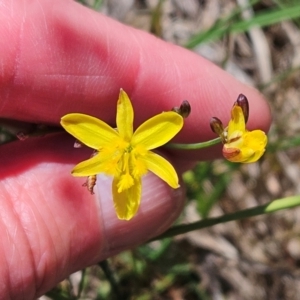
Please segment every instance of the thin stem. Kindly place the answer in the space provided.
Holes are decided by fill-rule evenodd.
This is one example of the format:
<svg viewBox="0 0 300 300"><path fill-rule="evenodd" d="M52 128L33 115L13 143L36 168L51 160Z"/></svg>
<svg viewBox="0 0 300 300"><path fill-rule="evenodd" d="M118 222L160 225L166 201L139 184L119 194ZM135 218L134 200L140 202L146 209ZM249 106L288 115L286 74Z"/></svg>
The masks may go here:
<svg viewBox="0 0 300 300"><path fill-rule="evenodd" d="M166 147L174 149L192 150L206 148L217 144L221 142L221 138L220 137L204 142L188 144L184 144L170 143L165 145Z"/></svg>
<svg viewBox="0 0 300 300"><path fill-rule="evenodd" d="M81 275L81 279L79 283L77 296L78 300L81 296L82 290L83 292L85 278L86 272L86 268L82 270L81 273L82 273Z"/></svg>
<svg viewBox="0 0 300 300"><path fill-rule="evenodd" d="M112 293L118 298L116 299L122 299L121 294L121 292L117 281L112 270L111 269L107 259L103 261L99 262L98 264L101 268L105 275L111 286Z"/></svg>
<svg viewBox="0 0 300 300"><path fill-rule="evenodd" d="M158 240L165 238L174 236L192 231L201 229L212 226L218 224L227 222L251 217L256 216L263 214L267 214L275 212L281 210L295 207L300 205L300 195L294 196L275 200L265 205L259 206L252 208L225 215L218 217L201 220L190 224L184 225L178 225L171 228L162 234L152 239L151 241Z"/></svg>

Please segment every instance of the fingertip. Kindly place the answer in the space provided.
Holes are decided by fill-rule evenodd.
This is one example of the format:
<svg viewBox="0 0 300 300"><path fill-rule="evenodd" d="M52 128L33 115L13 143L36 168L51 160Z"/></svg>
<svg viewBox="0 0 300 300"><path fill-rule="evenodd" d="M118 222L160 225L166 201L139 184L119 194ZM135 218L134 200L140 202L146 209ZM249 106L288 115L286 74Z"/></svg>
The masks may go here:
<svg viewBox="0 0 300 300"><path fill-rule="evenodd" d="M74 112L85 113L99 118L114 126L117 100L121 87L128 93L133 105L135 113L134 127L136 128L146 120L163 111L169 111L187 98L192 108L190 116L185 121L184 127L174 141L184 143L191 143L205 141L216 137L210 128L209 122L212 117L218 117L224 124L228 122L232 105L240 93L245 94L249 100L250 106L249 129L258 129L267 130L270 125L270 111L266 102L256 90L245 85L217 66L189 50L165 42L149 34L119 23L107 17L83 7L72 1L61 2L53 0L30 6L27 14L31 16L23 22L30 39L22 39L22 59L18 66L18 80L10 81L0 92L6 102L0 109L2 116L38 123L57 124L63 115ZM16 27L21 26L24 14L20 13L14 23ZM199 159L206 158L205 153L199 151L195 157ZM21 11L26 8L16 5L16 10ZM42 10L47 10L48 14L41 14ZM16 52L18 43L14 42ZM53 103L58 103L54 110ZM56 3L55 10L51 7ZM43 43L36 43L42 39ZM5 61L4 68L8 65Z"/></svg>

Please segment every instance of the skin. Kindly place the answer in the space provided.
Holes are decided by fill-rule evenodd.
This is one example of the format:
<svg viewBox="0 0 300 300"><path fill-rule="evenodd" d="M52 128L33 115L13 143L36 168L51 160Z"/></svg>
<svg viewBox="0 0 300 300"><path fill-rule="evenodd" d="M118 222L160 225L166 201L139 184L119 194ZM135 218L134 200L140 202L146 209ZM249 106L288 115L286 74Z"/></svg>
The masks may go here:
<svg viewBox="0 0 300 300"><path fill-rule="evenodd" d="M180 105L182 100L188 99L192 107L192 113L186 121L184 128L176 138L176 142L197 142L216 137L211 131L209 125L210 117L217 116L226 124L230 117L230 110L239 93L243 93L249 98L250 107L249 129L259 128L267 132L270 124L270 111L263 97L255 90L242 84L225 72L192 52L164 42L144 32L128 27L69 0L2 0L0 6L0 117L4 118L35 123L58 125L61 117L67 113L78 112L93 115L111 124L115 125L116 101L121 87L129 94L135 110L135 127L158 112ZM14 142L0 147L1 178L0 183L0 299L33 299L44 293L72 272L98 262L125 249L134 247L167 229L181 212L184 204L184 193L182 188L173 190L151 173L144 177L142 203L138 215L129 222L117 220L112 203L110 178L99 174L94 196L81 186L86 179L71 177L70 172L74 165L90 156L92 150L85 148L73 149L74 139L65 133ZM181 151L163 152L177 168L180 173L199 160L220 157L220 146L204 151L193 151L188 153Z"/></svg>

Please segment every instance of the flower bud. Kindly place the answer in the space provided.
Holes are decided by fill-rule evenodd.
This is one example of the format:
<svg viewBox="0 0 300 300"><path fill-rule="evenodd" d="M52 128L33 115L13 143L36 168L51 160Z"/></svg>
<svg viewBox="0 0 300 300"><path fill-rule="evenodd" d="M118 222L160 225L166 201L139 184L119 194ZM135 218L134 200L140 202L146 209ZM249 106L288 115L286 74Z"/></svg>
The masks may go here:
<svg viewBox="0 0 300 300"><path fill-rule="evenodd" d="M226 133L222 123L221 120L216 117L212 117L210 121L210 126L213 132L220 136L222 140L223 143L227 142L226 141Z"/></svg>
<svg viewBox="0 0 300 300"><path fill-rule="evenodd" d="M245 121L245 123L247 123L249 115L249 105L248 100L246 96L242 94L240 94L237 99L235 103L234 102L234 106L236 105L242 108L243 113Z"/></svg>
<svg viewBox="0 0 300 300"><path fill-rule="evenodd" d="M181 107L173 107L172 110L173 111L179 114L184 118L187 118L189 115L191 111L191 107L188 101L186 100L184 100L180 106Z"/></svg>
<svg viewBox="0 0 300 300"><path fill-rule="evenodd" d="M240 94L234 104L231 110L231 119L225 129L222 123L218 118L214 117L211 119L210 124L212 130L221 137L223 144L223 156L228 160L232 162L252 163L257 161L264 153L268 141L266 134L260 130L256 130L250 131L246 129L246 125L249 115L249 104L247 98L242 94Z"/></svg>
<svg viewBox="0 0 300 300"><path fill-rule="evenodd" d="M224 130L223 124L222 124L221 120L216 117L212 117L210 121L210 126L213 132L220 136L223 134Z"/></svg>

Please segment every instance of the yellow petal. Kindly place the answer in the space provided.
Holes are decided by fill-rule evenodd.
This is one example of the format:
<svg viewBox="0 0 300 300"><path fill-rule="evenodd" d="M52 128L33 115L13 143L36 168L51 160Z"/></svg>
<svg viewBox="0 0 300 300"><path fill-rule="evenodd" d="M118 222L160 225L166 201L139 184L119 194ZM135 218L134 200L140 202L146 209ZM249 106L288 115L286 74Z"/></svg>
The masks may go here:
<svg viewBox="0 0 300 300"><path fill-rule="evenodd" d="M267 137L265 133L263 131L259 130L253 130L255 131L248 132L243 136L245 148L246 147L254 150L254 154L245 159L244 163L249 163L257 161L264 153L265 152L265 148L267 144Z"/></svg>
<svg viewBox="0 0 300 300"><path fill-rule="evenodd" d="M246 132L239 140L228 144L224 144L223 150L223 154L226 159L232 162L252 163L258 160L262 156L265 151L265 149L267 142L267 136L263 131L259 130L255 130L250 132Z"/></svg>
<svg viewBox="0 0 300 300"><path fill-rule="evenodd" d="M113 199L116 212L119 219L124 220L130 220L137 212L140 204L141 196L141 181L140 179L136 180L135 181L133 186L128 189L123 191L120 194L118 191L118 178L113 179L112 189Z"/></svg>
<svg viewBox="0 0 300 300"><path fill-rule="evenodd" d="M244 143L246 147L249 147L254 149L255 150L260 150L265 148L267 144L267 137L265 133L263 131L259 130L253 130L255 131L246 132L243 136Z"/></svg>
<svg viewBox="0 0 300 300"><path fill-rule="evenodd" d="M173 166L165 159L159 155L153 152L149 151L145 156L140 159L142 159L146 162L148 170L149 170L159 177L167 183L173 188L177 188L179 187L178 178L177 174Z"/></svg>
<svg viewBox="0 0 300 300"><path fill-rule="evenodd" d="M242 157L241 150L238 148L231 147L230 145L224 144L222 152L224 157L228 160L232 162L240 162L244 159Z"/></svg>
<svg viewBox="0 0 300 300"><path fill-rule="evenodd" d="M223 148L223 156L229 161L234 162L238 162L243 163L247 162L247 160L251 158L255 155L255 151L253 149L244 147L239 149L240 148L231 148L227 145L225 144Z"/></svg>
<svg viewBox="0 0 300 300"><path fill-rule="evenodd" d="M137 178L142 176L146 174L148 170L147 169L147 165L145 161L141 158L145 155L139 156L141 155L134 156L136 155L132 155L131 158L131 173L133 177ZM149 151L145 152L146 153Z"/></svg>
<svg viewBox="0 0 300 300"><path fill-rule="evenodd" d="M119 95L119 97L117 105L117 118L116 120L118 132L123 139L129 142L131 139L133 132L133 122L134 114L131 102L128 96L125 91L121 89Z"/></svg>
<svg viewBox="0 0 300 300"><path fill-rule="evenodd" d="M248 157L247 159L242 162L245 163L251 163L255 162L259 159L260 159L263 154L264 154L265 150L266 149L261 149L263 150L256 150L253 155Z"/></svg>
<svg viewBox="0 0 300 300"><path fill-rule="evenodd" d="M181 129L183 125L183 118L179 114L169 111L171 112L165 112L155 116L149 119L136 129L132 138L132 145L136 145L141 144L148 150L153 149L165 144L173 138Z"/></svg>
<svg viewBox="0 0 300 300"><path fill-rule="evenodd" d="M135 184L133 177L128 173L127 173L120 175L118 182L118 192L120 193L125 190L129 189L131 187Z"/></svg>
<svg viewBox="0 0 300 300"><path fill-rule="evenodd" d="M243 112L241 107L237 106L233 106L232 110L231 111L231 119L228 126L228 132L227 136L228 140L231 140L241 135L246 131L245 124L245 120Z"/></svg>
<svg viewBox="0 0 300 300"><path fill-rule="evenodd" d="M77 113L73 113L65 115L61 118L61 124L67 132L74 136L77 139L89 147L98 150L105 144L109 143L117 137L118 137L118 133L114 129L104 122L94 117L88 115Z"/></svg>
<svg viewBox="0 0 300 300"><path fill-rule="evenodd" d="M111 175L115 175L118 171L118 163L119 157L110 156L102 157L101 153L99 153L91 158L80 163L76 165L72 171L72 175L77 177L95 175L95 174L104 173Z"/></svg>

